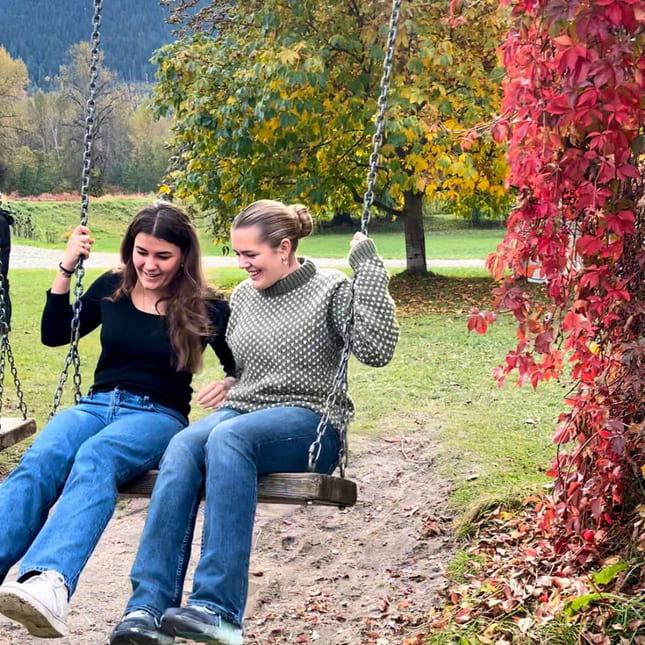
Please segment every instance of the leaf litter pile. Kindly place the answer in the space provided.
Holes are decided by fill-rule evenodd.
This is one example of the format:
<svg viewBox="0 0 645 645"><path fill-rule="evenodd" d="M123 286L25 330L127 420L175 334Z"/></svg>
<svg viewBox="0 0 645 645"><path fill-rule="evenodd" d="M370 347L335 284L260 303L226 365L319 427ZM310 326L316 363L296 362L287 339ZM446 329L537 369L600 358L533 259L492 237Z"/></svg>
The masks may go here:
<svg viewBox="0 0 645 645"><path fill-rule="evenodd" d="M401 273L394 276L390 283L390 291L397 305L397 313L400 317L427 314L466 314L473 307L481 307L484 302L487 306L492 300L491 292L495 284L491 278L465 278L451 277L430 273L426 276L409 275L405 273Z"/></svg>

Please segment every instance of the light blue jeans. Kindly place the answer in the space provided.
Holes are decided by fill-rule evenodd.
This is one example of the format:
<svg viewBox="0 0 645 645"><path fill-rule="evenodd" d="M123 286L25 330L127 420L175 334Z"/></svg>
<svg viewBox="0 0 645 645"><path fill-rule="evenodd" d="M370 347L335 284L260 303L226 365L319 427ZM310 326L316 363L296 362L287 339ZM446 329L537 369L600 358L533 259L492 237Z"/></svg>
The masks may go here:
<svg viewBox="0 0 645 645"><path fill-rule="evenodd" d="M187 424L187 419L177 411L154 403L146 396L137 396L116 387L114 391L91 393L81 399L78 405L60 412L46 425L13 471L0 487L0 581L4 579L10 568L22 557L19 575L53 569L62 574L71 595L75 590L79 576L113 513L118 497L118 486L157 465L171 438Z"/></svg>
<svg viewBox="0 0 645 645"><path fill-rule="evenodd" d="M206 418L192 424L173 438L162 460L160 472L153 493L141 541L131 573L133 592L126 610L145 609L159 619L167 608L180 606L200 496L205 488L205 510L201 557L195 572L193 588L187 604L208 607L233 624L241 625L248 591L248 573L258 489L258 476L276 472L306 472L308 464L308 449L315 436L320 417L313 411L298 407L277 407L246 413L223 408ZM332 473L338 458L338 434L329 427L324 436L316 471L324 473Z"/></svg>

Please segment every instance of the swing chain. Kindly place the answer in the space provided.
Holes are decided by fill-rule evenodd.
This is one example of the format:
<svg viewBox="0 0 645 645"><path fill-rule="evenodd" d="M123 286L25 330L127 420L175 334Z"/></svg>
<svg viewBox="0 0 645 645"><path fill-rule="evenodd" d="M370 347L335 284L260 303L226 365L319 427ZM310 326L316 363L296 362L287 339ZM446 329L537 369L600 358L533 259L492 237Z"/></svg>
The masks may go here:
<svg viewBox="0 0 645 645"><path fill-rule="evenodd" d="M317 428L316 438L309 447L308 470L313 473L322 448L322 439L330 423L331 410L335 407L340 414L339 433L339 447L338 464L340 476L344 478L348 459L347 432L350 419L350 411L348 399L348 365L352 350L352 342L354 323L354 307L356 275L350 281L350 294L347 306L348 313L343 330L344 343L339 362L332 386L326 400L324 409ZM373 148L369 161L370 166L367 178L367 189L364 196L364 209L361 219L361 232L366 236L370 217L370 211L374 198L373 192L383 139L384 118L390 84L397 29L400 16L401 0L393 0L386 53L383 64L383 72L380 84L380 92L378 100L378 112L376 118L376 130L372 138Z"/></svg>
<svg viewBox="0 0 645 645"><path fill-rule="evenodd" d="M96 117L96 91L99 69L98 70L102 0L94 0L93 29L91 39L91 54L89 96L86 105L86 114L81 191L81 213L80 224L86 227L88 220L89 188L92 166L92 146L94 138L94 129ZM75 270L75 278L73 316L71 323L70 344L49 416L49 420L54 416L59 406L70 366L74 367L74 396L75 404L79 402L81 395L81 385L80 356L78 350L78 345L80 337L80 315L82 307L83 281L85 270L83 264L84 260L81 256Z"/></svg>
<svg viewBox="0 0 645 645"><path fill-rule="evenodd" d="M4 350L5 346L5 339L8 337L3 332L2 341L1 340L2 346L0 350L0 383L4 384L5 372L5 354ZM3 401L1 395L0 398L0 414L1 416ZM0 394L3 394L3 385L2 387L2 391L0 391ZM4 326L4 320L3 323Z"/></svg>
<svg viewBox="0 0 645 645"><path fill-rule="evenodd" d="M2 335L0 353L0 417L3 404L4 385L5 373L5 352L6 342L8 342L8 323L6 319L7 315L5 301L4 281L0 275L0 310L1 318L0 322ZM0 259L0 274L2 269L2 263Z"/></svg>
<svg viewBox="0 0 645 645"><path fill-rule="evenodd" d="M88 220L88 205L89 201L88 192L91 177L92 163L92 146L94 138L94 128L96 116L96 89L98 78L98 72L100 35L102 0L94 0L93 29L91 39L91 54L89 96L86 105L86 125L84 141L83 163L81 193L81 224L85 226Z"/></svg>
<svg viewBox="0 0 645 645"><path fill-rule="evenodd" d="M13 354L9 342L8 336L4 335L3 338L3 345L2 352L6 354L9 360L10 369L14 383L18 400L18 406L22 415L23 419L27 420L27 413L28 413L26 404L24 400L24 395L19 377L17 371ZM2 368L3 372L1 376L4 379L4 358L3 360Z"/></svg>
<svg viewBox="0 0 645 645"><path fill-rule="evenodd" d="M354 310L353 306L354 292L354 278L350 284L350 297L348 303L348 316L346 317L343 331L344 343L334 380L326 400L324 410L318 425L315 439L309 448L308 470L313 473L322 448L322 440L325 433L330 424L331 410L335 408L340 412L340 421L338 430L340 443L339 447L338 464L340 476L344 477L348 459L347 444L347 429L350 418L350 412L347 395L348 385L347 372L349 360L352 352L352 332L354 324Z"/></svg>
<svg viewBox="0 0 645 645"><path fill-rule="evenodd" d="M382 76L380 84L380 92L378 100L378 110L376 118L376 129L372 139L373 149L369 159L369 171L367 177L367 189L364 195L364 207L361 219L361 232L366 235L371 216L371 209L374 199L374 187L376 180L376 175L380 158L380 151L383 141L383 135L385 112L390 84L397 31L397 26L400 18L401 0L393 0L392 14L390 20L389 30L386 54L384 59Z"/></svg>
<svg viewBox="0 0 645 645"><path fill-rule="evenodd" d="M3 406L4 385L6 362L7 358L9 362L10 371L12 375L18 399L18 406L24 419L27 419L27 407L24 399L24 395L9 340L9 323L7 320L7 295L5 289L5 282L2 262L0 259L0 331L1 335L0 350L0 414Z"/></svg>

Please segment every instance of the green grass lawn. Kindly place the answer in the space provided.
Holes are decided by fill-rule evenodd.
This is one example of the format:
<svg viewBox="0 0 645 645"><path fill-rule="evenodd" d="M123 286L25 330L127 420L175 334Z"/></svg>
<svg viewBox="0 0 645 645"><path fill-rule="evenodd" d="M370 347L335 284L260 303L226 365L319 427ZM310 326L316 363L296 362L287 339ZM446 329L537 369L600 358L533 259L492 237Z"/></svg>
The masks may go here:
<svg viewBox="0 0 645 645"><path fill-rule="evenodd" d="M428 260L443 259L485 259L496 247L503 238L503 232L498 229L487 229L477 230L469 229L460 231L437 231L427 233L425 237L426 245L426 256ZM329 233L314 235L301 241L299 247L304 255L308 255L312 257L342 257L347 254L352 234L350 230L346 234L336 233ZM374 239L381 256L386 259L405 259L405 244L403 236L400 232L374 232L369 235Z"/></svg>
<svg viewBox="0 0 645 645"><path fill-rule="evenodd" d="M431 433L438 449L434 462L435 474L451 483L452 494L447 502L459 521L455 528L468 528L468 518L492 503L520 501L530 491L547 483L545 470L555 449L549 441L556 417L562 406L563 386L553 382L535 391L510 384L498 389L491 372L514 342L514 327L509 318L502 317L484 337L470 333L466 329L467 310L475 303L487 304L492 283L481 271L444 271L427 279L392 277L392 292L400 307L400 340L392 363L380 369L367 368L352 359L350 366L350 389L358 410L350 434L372 433L397 439L418 431ZM67 348L48 348L40 345L39 326L45 291L53 277L53 270L13 270L12 289L14 308L11 341L30 414L36 418L39 429L45 424ZM83 392L92 384L92 372L99 354L98 331L81 340ZM210 282L230 291L244 275L235 268L211 269L206 274ZM0 453L0 476L6 474L16 463L31 439ZM195 378L195 387L222 374L213 353L207 352L204 372ZM7 409L17 406L11 378L6 379L3 399L6 416L16 416ZM71 377L62 404L66 406L72 403ZM87 285L101 271L87 270ZM205 413L195 410L191 418L197 419ZM349 474L351 478L351 436Z"/></svg>
<svg viewBox="0 0 645 645"><path fill-rule="evenodd" d="M426 250L428 259L484 259L503 238L503 228L470 229L465 221L450 217L435 217L426 219ZM65 233L77 225L80 219L80 204L72 202L38 202L16 201L9 204L23 217L29 216L33 225L34 239L28 239L18 233L14 238L17 243L63 249ZM141 207L150 202L152 198L103 198L91 202L89 212L89 225L96 242L93 250L103 252L118 252L123 232L132 215ZM340 232L316 233L300 242L301 253L313 257L339 258L346 256L354 230L349 226ZM381 255L387 259L405 259L405 244L400 223L385 226L375 223L370 235L375 241ZM222 246L215 245L207 231L197 222L204 255L222 255Z"/></svg>
<svg viewBox="0 0 645 645"><path fill-rule="evenodd" d="M484 337L466 331L466 313L474 298L484 299L491 285L489 279L472 275L464 278L462 269L456 276L449 272L414 288L427 303L420 313L400 315L401 337L394 360L385 368L371 369L352 361L350 367L351 391L357 405L357 416L351 432L404 434L421 425L437 437L440 454L436 464L440 474L455 484L451 503L461 512L489 497L505 498L546 482L544 471L552 453L549 437L562 402L563 388L556 383L535 391L509 384L499 389L490 372L513 343L514 330L510 320L502 318ZM48 348L41 345L39 326L45 291L53 277L53 271L24 269L12 271L12 293L14 308L11 342L29 410L41 428L46 421L67 348ZM90 386L98 353L98 332L81 340L83 390ZM208 279L229 291L243 275L235 268L209 270ZM215 357L208 352L204 372L195 379L195 386L220 374ZM0 453L0 471L6 471L25 447L21 446ZM4 399L5 416L17 402L7 369ZM394 292L403 300L409 299L394 279ZM62 404L69 405L71 401L71 379ZM99 274L100 270L87 270L87 284Z"/></svg>
<svg viewBox="0 0 645 645"><path fill-rule="evenodd" d="M449 502L462 528L468 528L468 520L478 509L502 502L520 501L529 492L549 483L545 473L555 449L550 440L569 383L550 382L536 389L516 387L511 380L500 389L492 377L492 369L502 361L508 349L515 345L515 328L511 318L503 315L484 337L466 331L467 313L471 306L488 307L493 284L485 270L463 268L439 271L427 278L393 275L392 292L399 307L401 334L395 357L388 366L378 369L367 368L353 360L350 364L350 390L358 408L351 434L372 433L397 438L419 430L431 433L437 445L437 458L432 462L437 474L452 484ZM40 345L40 318L46 290L54 275L53 270L19 269L11 272L11 285L14 308L11 343L30 414L36 418L39 428L45 424L67 348L48 348ZM428 237L429 257L459 258L484 257L501 233L497 230L455 230L452 221L430 222ZM116 226L111 224L112 204L104 224L92 225L97 237L103 236L97 244L98 250L116 250L122 229L133 212L132 200L124 200ZM344 256L351 233L327 234L313 237L302 246L303 253L321 257ZM97 331L81 340L83 391L89 387L99 350ZM208 281L230 291L245 274L234 268L208 269ZM385 257L402 257L397 249L402 240L400 232L375 231L376 241ZM28 441L0 453L0 477L14 466ZM9 408L17 407L10 372L6 366L3 399L5 416L14 416ZM196 377L194 387L221 374L214 356L208 352L204 372ZM436 634L432 643L472 643L466 637ZM451 565L452 573L460 566L469 566L467 543ZM557 639L562 645L580 642L572 628L570 637ZM95 269L87 269L87 284L101 272ZM62 405L73 402L69 383ZM544 640L530 642L556 643L546 632ZM51 225L65 230L62 218ZM204 414L195 410L193 419Z"/></svg>

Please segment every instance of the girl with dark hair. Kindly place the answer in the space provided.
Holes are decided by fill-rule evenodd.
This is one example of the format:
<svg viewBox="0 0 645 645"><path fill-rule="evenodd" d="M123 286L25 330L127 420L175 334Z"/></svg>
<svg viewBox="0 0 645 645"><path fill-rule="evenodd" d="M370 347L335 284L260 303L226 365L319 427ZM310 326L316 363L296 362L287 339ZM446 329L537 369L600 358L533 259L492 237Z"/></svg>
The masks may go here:
<svg viewBox="0 0 645 645"><path fill-rule="evenodd" d="M122 268L102 274L81 297L80 334L84 336L101 325L101 351L91 388L78 404L53 416L0 488L0 582L20 558L19 579L0 585L0 613L21 623L35 637L64 637L69 598L74 592L81 572L114 511L120 485L157 465L171 438L186 425L190 407L192 375L200 369L203 350L208 343L216 353L228 377L197 394L197 401L206 407L217 407L234 381L234 361L223 337L229 314L228 304L207 291L196 232L188 216L178 207L160 201L140 210L129 224L121 246ZM93 241L88 227L78 226L71 236L46 301L41 323L41 342L52 347L69 342L73 311L69 301L70 279L80 258L88 258Z"/></svg>
<svg viewBox="0 0 645 645"><path fill-rule="evenodd" d="M139 549L131 573L133 591L123 618L110 635L110 645L171 645L176 637L217 645L242 645L243 638L241 625L246 601L249 564L259 476L277 472L307 472L309 447L314 440L342 353L351 296L350 280L339 270L319 270L312 261L296 256L298 240L312 233L312 220L305 206L260 199L243 210L232 223L231 242L240 266L249 277L237 286L231 297L231 316L226 335L235 360L238 380L216 413L194 423L173 438L162 460ZM359 361L374 366L387 365L393 354L398 336L394 304L388 292L389 275L371 239L358 232L350 242L349 263L355 272L353 352ZM201 554L186 607L180 607L196 514L203 489L206 497ZM333 408L316 465L318 472L329 473L335 469L339 450L340 409Z"/></svg>

